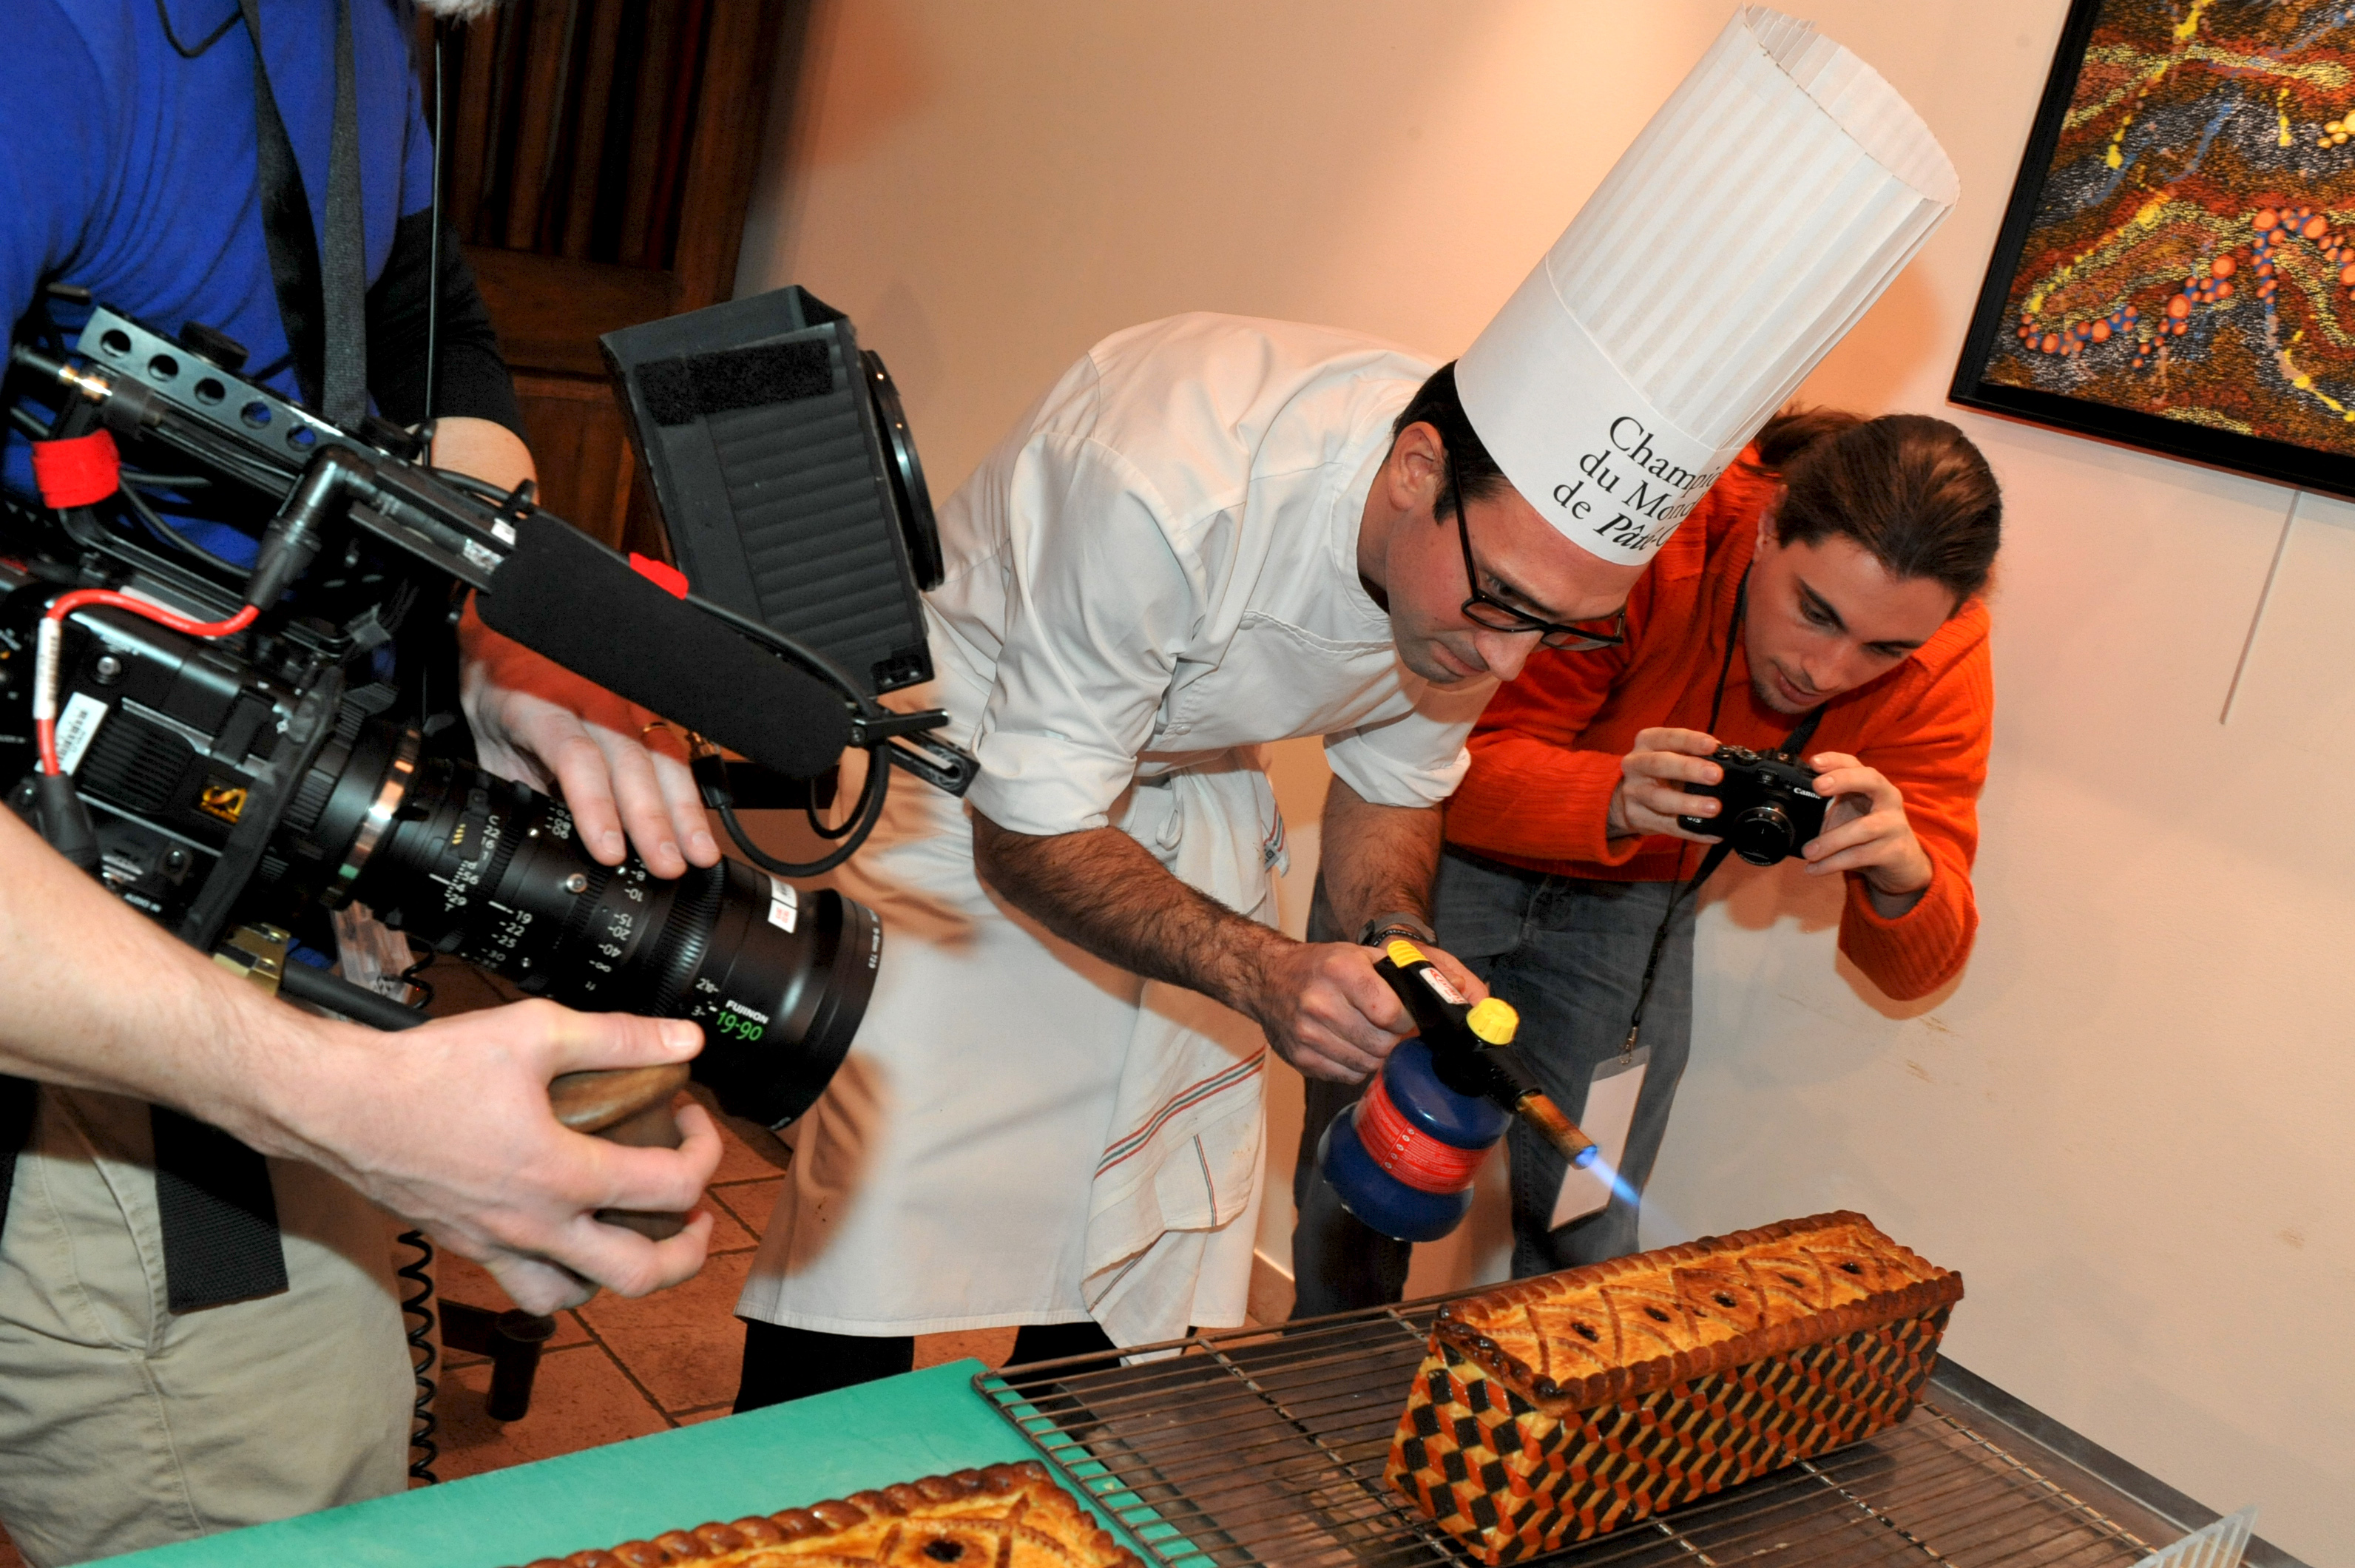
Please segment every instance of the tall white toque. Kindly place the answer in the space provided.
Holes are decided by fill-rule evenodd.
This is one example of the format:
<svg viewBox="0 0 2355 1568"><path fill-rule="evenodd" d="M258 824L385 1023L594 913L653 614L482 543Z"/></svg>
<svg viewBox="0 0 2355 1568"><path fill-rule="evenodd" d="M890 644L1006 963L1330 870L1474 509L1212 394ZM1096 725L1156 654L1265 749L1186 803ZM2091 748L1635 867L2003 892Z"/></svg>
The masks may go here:
<svg viewBox="0 0 2355 1568"><path fill-rule="evenodd" d="M1959 188L1952 165L1922 119L1872 68L1802 21L1754 5L1742 10L1636 139L1550 251L1456 363L1458 392L1471 422L1508 481L1567 538L1606 560L1640 564L1655 554L1721 473L1883 290L1953 207ZM1668 244L1668 231L1700 242Z"/></svg>

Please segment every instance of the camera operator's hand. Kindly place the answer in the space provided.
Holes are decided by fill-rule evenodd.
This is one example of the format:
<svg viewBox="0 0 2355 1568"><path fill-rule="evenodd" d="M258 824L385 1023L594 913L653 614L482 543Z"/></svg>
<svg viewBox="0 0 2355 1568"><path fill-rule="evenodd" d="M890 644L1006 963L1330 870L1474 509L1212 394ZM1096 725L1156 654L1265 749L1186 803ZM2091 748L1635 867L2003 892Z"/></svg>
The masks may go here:
<svg viewBox="0 0 2355 1568"><path fill-rule="evenodd" d="M672 1063L693 1056L702 1041L696 1025L613 1014L582 1014L538 999L432 1022L394 1037L329 1024L346 1050L318 1053L317 1066L351 1091L341 1094L304 1084L303 1104L275 1108L292 1153L337 1174L378 1204L423 1227L438 1244L483 1262L519 1307L539 1314L581 1303L597 1285L634 1297L683 1281L702 1266L712 1228L710 1212L698 1212L680 1233L659 1243L591 1217L601 1208L684 1213L696 1207L722 1152L717 1129L700 1106L682 1102L676 1113L684 1141L677 1149L628 1147L562 1128L549 1109L549 1083L561 1072Z"/></svg>
<svg viewBox="0 0 2355 1568"><path fill-rule="evenodd" d="M694 1207L721 1153L717 1132L698 1106L679 1111L680 1148L627 1147L563 1129L549 1104L549 1082L567 1071L679 1063L700 1049L700 1029L685 1022L576 1013L541 1000L434 1021L393 1036L297 1010L173 939L40 842L12 813L0 809L0 1072L172 1105L265 1153L304 1160L328 1170L458 1252L485 1260L519 1304L538 1312L584 1298L587 1280L634 1296L685 1279L701 1264L712 1224L704 1217L662 1243L590 1218L602 1207L678 1213Z"/></svg>
<svg viewBox="0 0 2355 1568"><path fill-rule="evenodd" d="M625 858L624 830L653 874L667 879L684 874L688 863L712 865L719 857L679 741L666 728L650 728L655 717L484 626L470 602L459 626L462 652L461 700L484 768L540 789L560 789L585 847L602 864L617 865ZM512 432L484 419L443 418L436 423L432 462L507 490L537 475L529 452Z"/></svg>
<svg viewBox="0 0 2355 1568"><path fill-rule="evenodd" d="M1905 811L1902 792L1882 774L1849 754L1826 752L1808 757L1808 764L1818 771L1814 788L1833 802L1826 810L1824 829L1802 850L1807 874L1818 876L1854 871L1863 876L1875 908L1885 918L1895 918L1915 905L1933 881L1934 864L1917 839Z"/></svg>
<svg viewBox="0 0 2355 1568"><path fill-rule="evenodd" d="M1392 989L1374 970L1377 950L1347 943L1297 943L1278 936L1255 955L1252 979L1236 999L1239 1008L1260 1023L1275 1051L1306 1076L1348 1083L1360 1083L1379 1068L1399 1041L1415 1031L1413 1020ZM1487 986L1451 955L1426 943L1415 944L1470 1002L1488 995Z"/></svg>
<svg viewBox="0 0 2355 1568"><path fill-rule="evenodd" d="M666 879L683 875L688 865L711 866L720 858L682 742L651 714L483 625L470 602L461 624L461 700L482 764L495 773L544 789L559 789L585 847L601 864L618 865L625 856L624 830L653 874Z"/></svg>
<svg viewBox="0 0 2355 1568"><path fill-rule="evenodd" d="M1702 732L1671 728L1650 728L1638 732L1632 751L1621 761L1622 781L1614 791L1608 810L1607 837L1616 838L1637 835L1662 835L1703 844L1717 841L1684 829L1677 821L1678 816L1715 816L1721 805L1714 797L1686 793L1678 786L1684 783L1718 784L1722 780L1722 768L1710 759L1719 745L1715 738Z"/></svg>

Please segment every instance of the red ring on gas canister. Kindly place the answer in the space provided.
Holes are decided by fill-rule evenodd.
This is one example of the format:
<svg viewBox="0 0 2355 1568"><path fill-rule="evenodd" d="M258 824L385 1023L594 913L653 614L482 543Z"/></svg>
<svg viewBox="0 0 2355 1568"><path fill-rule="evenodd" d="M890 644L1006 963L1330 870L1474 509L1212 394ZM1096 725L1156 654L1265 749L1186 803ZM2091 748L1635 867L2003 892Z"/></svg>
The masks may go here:
<svg viewBox="0 0 2355 1568"><path fill-rule="evenodd" d="M1360 1142L1378 1166L1407 1186L1424 1192L1445 1195L1469 1189L1489 1148L1464 1149L1437 1138L1410 1122L1389 1097L1382 1074L1377 1072L1359 1105L1355 1125Z"/></svg>

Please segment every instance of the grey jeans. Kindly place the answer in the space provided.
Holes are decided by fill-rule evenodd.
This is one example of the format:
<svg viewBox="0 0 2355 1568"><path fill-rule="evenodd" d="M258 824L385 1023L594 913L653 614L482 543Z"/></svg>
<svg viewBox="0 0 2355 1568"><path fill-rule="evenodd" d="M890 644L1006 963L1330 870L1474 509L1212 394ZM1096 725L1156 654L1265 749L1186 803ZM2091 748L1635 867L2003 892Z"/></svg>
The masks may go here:
<svg viewBox="0 0 2355 1568"><path fill-rule="evenodd" d="M1435 927L1442 944L1521 1013L1517 1043L1564 1113L1578 1119L1595 1068L1618 1058L1651 943L1676 884L1569 879L1527 871L1452 848L1444 856L1435 894ZM1412 1247L1375 1232L1350 1215L1316 1168L1316 1146L1327 1125L1356 1102L1360 1087L1310 1080L1295 1187L1298 1217L1293 1243L1297 1318L1401 1300ZM1512 1274L1523 1277L1625 1255L1636 1250L1637 1207L1622 1194L1604 1210L1555 1230L1547 1224L1566 1169L1562 1157L1517 1121L1508 1135L1515 1241ZM1641 1037L1651 1054L1620 1168L1626 1185L1639 1195L1650 1176L1690 1046L1694 899L1679 911L1664 951ZM1319 887L1309 934L1312 940L1337 940Z"/></svg>

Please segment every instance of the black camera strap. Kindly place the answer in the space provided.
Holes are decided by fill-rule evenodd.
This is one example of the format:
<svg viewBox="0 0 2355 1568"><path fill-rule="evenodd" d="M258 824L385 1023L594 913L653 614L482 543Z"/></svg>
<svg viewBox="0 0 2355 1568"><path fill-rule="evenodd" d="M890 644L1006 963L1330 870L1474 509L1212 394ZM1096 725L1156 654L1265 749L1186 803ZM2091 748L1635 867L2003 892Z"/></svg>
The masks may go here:
<svg viewBox="0 0 2355 1568"><path fill-rule="evenodd" d="M39 1084L34 1081L11 1075L0 1075L0 1224L5 1222L19 1155L30 1145L37 1110Z"/></svg>
<svg viewBox="0 0 2355 1568"><path fill-rule="evenodd" d="M1630 1057L1638 1042L1643 1019L1676 914L1683 902L1713 875L1732 852L1732 839L1722 837L1710 848L1694 875L1676 889L1654 933L1621 1058ZM1745 616L1749 569L1745 567L1729 623L1724 653L1713 696L1707 731L1715 736L1734 652ZM1780 752L1795 756L1812 741L1825 709L1820 704L1806 715L1777 749ZM1684 852L1680 842L1678 849L1679 867Z"/></svg>
<svg viewBox="0 0 2355 1568"><path fill-rule="evenodd" d="M270 272L303 400L339 425L356 429L367 413L366 277L351 0L337 0L336 75L324 249L315 231L294 150L268 78L258 0L239 0L253 51L258 182ZM152 1109L156 1189L169 1310L179 1312L283 1291L288 1278L269 1170L263 1157L221 1131L160 1105ZM214 884L243 880L215 876Z"/></svg>
<svg viewBox="0 0 2355 1568"><path fill-rule="evenodd" d="M338 0L336 42L336 89L323 248L318 237L293 148L270 84L263 55L259 0L239 0L255 56L254 84L259 180L266 245L280 313L304 401L336 424L356 430L367 413L366 266L355 66L350 0Z"/></svg>

